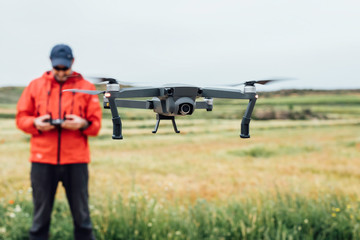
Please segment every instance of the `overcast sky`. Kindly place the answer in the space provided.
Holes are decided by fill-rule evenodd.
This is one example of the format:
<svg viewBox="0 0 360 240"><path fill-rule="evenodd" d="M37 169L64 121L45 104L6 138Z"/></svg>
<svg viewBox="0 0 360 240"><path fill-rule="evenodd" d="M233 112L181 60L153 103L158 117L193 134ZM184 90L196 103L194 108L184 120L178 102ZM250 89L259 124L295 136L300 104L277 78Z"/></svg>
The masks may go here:
<svg viewBox="0 0 360 240"><path fill-rule="evenodd" d="M360 1L338 0L300 0L296 1L280 0L217 0L184 0L180 1L162 0L140 0L136 1L96 0L57 1L45 0L0 0L0 86L24 86L50 68L49 53L54 44L67 43L73 48L75 58L74 69L86 76L99 76L114 77L122 81L148 83L160 83L177 82L203 85L226 84L241 82L248 80L286 77L298 79L270 85L268 89L302 88L325 89L348 88L360 88L359 66L360 54Z"/></svg>

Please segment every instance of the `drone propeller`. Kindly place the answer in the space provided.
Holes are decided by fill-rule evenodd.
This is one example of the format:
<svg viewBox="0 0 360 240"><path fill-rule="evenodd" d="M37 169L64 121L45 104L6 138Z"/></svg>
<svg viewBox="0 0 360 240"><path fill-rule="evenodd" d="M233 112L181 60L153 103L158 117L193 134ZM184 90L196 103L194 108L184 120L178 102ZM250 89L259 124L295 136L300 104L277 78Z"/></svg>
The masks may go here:
<svg viewBox="0 0 360 240"><path fill-rule="evenodd" d="M105 93L105 91L92 90L88 90L74 89L66 89L62 91L65 92L70 92L77 93L75 92L88 94L92 95L96 95Z"/></svg>
<svg viewBox="0 0 360 240"><path fill-rule="evenodd" d="M266 80L257 80L247 81L244 83L242 84L249 85L259 84L263 85L276 81L280 81L278 80L273 79L270 79Z"/></svg>
<svg viewBox="0 0 360 240"><path fill-rule="evenodd" d="M253 80L247 81L242 83L232 84L227 85L227 86L234 87L241 85L250 86L255 86L253 85L258 84L264 85L266 84L280 81L291 80L290 78L276 78L278 79L273 79L257 80Z"/></svg>
<svg viewBox="0 0 360 240"><path fill-rule="evenodd" d="M117 80L113 78L101 77L89 77L87 78L93 79L95 84L121 84L119 85L134 87L134 83L123 81Z"/></svg>
<svg viewBox="0 0 360 240"><path fill-rule="evenodd" d="M115 84L119 84L119 83L116 79L112 78L100 77L87 77L94 80L94 83L103 84L101 83Z"/></svg>

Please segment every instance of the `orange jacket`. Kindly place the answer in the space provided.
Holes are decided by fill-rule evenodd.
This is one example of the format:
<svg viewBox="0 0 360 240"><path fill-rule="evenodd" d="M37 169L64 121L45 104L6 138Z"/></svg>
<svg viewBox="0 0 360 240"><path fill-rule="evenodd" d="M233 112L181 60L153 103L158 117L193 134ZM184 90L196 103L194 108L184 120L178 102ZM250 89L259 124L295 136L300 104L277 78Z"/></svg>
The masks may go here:
<svg viewBox="0 0 360 240"><path fill-rule="evenodd" d="M51 71L43 74L41 77L34 80L25 88L18 102L17 107L16 123L18 128L32 135L30 143L31 150L30 161L42 163L58 164L86 163L90 162L90 156L87 136L96 136L101 128L101 120L102 114L98 96L80 93L62 92L65 89L82 89L95 90L95 86L91 83L83 79L81 75L75 72L65 82L61 84L56 81ZM77 129L76 131L58 128L45 132L41 132L36 129L33 122L36 117L41 116L50 113L53 119L64 118L64 114L74 114L84 118L91 123L89 127L82 131Z"/></svg>

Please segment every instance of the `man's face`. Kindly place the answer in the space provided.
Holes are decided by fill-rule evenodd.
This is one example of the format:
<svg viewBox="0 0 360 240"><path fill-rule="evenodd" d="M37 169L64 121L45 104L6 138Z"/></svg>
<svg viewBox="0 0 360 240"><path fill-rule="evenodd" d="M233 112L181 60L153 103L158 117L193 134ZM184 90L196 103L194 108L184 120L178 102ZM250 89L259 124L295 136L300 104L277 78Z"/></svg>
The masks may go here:
<svg viewBox="0 0 360 240"><path fill-rule="evenodd" d="M68 67L62 65L58 65L58 66L53 67L53 73L56 80L60 82L65 82L67 79L70 74L71 76L72 69L71 71L71 66L70 68L66 68Z"/></svg>

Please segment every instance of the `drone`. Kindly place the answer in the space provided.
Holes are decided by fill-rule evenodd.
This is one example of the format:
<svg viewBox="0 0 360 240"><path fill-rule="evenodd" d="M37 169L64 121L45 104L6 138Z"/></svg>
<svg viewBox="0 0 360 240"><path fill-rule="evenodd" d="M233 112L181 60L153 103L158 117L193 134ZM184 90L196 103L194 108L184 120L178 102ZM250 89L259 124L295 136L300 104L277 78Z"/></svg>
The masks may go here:
<svg viewBox="0 0 360 240"><path fill-rule="evenodd" d="M243 89L210 87L202 87L180 84L168 84L158 87L136 87L122 88L122 83L113 78L97 78L99 82L106 82L106 91L94 90L70 89L62 90L65 91L83 93L93 95L103 94L103 108L111 110L113 126L113 132L112 139L119 140L123 139L122 130L122 123L117 108L120 107L126 108L147 109L153 110L156 114L156 123L153 131L154 135L158 131L159 125L161 120L171 120L175 133L180 133L175 122L175 117L182 116L192 115L196 109L204 109L211 112L213 108L213 98L232 99L248 99L249 101L241 123L241 129L240 138L250 138L249 127L252 113L258 96L256 92L255 84L260 84L264 85L270 82L279 81L274 79L249 81L239 84L227 85L230 87L244 85ZM148 100L131 100L131 98L152 98ZM197 101L198 98L203 98L203 101Z"/></svg>

